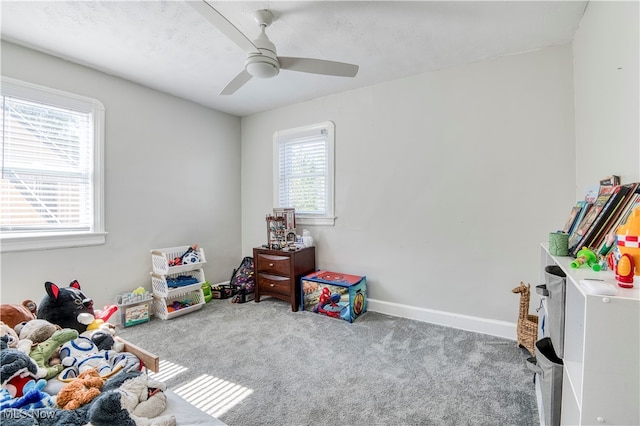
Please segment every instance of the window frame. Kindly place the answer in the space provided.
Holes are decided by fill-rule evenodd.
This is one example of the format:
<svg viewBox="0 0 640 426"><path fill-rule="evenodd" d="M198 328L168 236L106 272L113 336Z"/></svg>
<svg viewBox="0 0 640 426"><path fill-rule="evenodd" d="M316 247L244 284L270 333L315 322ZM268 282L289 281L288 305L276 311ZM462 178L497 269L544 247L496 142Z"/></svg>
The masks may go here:
<svg viewBox="0 0 640 426"><path fill-rule="evenodd" d="M326 173L326 188L327 192L326 207L326 214L322 215L303 214L296 211L296 225L310 225L333 226L335 221L335 125L331 120L319 123L274 132L273 139L273 208L285 207L280 205L280 145L287 141L317 135L324 131L326 132L327 138L326 156L327 160Z"/></svg>
<svg viewBox="0 0 640 426"><path fill-rule="evenodd" d="M91 113L93 124L93 220L92 229L88 231L77 231L18 233L14 234L0 233L0 252L11 252L88 246L104 244L106 240L104 217L104 145L105 123L105 109L103 104L95 99L3 76L1 78L2 86L0 90L2 96L10 96L38 103Z"/></svg>

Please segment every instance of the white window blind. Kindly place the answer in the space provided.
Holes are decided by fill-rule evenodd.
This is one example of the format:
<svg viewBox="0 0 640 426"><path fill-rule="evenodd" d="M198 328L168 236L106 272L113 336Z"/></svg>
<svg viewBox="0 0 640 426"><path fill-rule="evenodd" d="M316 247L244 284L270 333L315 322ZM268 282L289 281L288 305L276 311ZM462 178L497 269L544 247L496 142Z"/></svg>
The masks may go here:
<svg viewBox="0 0 640 426"><path fill-rule="evenodd" d="M300 214L326 214L327 180L327 172L326 131L324 135L291 140L282 143L280 149L280 167L279 206L284 207L294 207Z"/></svg>
<svg viewBox="0 0 640 426"><path fill-rule="evenodd" d="M0 193L1 197L0 224L4 247L8 238L99 232L103 231L101 222L102 170L95 170L101 159L101 143L96 145L96 134L101 140L101 130L96 132L96 124L101 124L103 111L99 111L98 123L96 123L95 102L68 98L51 89L39 92L35 86L8 82L3 79L0 122L2 133L0 156Z"/></svg>
<svg viewBox="0 0 640 426"><path fill-rule="evenodd" d="M302 224L327 224L326 220L333 222L333 123L327 122L321 124L277 132L274 138L274 171L276 175L274 181L274 207L295 207L298 222Z"/></svg>

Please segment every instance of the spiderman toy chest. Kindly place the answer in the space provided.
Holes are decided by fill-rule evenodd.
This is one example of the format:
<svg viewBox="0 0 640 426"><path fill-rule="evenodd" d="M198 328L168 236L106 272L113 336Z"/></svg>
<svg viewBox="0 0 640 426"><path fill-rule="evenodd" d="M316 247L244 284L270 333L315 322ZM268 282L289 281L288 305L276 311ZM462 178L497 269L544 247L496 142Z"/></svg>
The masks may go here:
<svg viewBox="0 0 640 426"><path fill-rule="evenodd" d="M352 322L366 311L367 298L366 293L366 277L326 271L317 271L301 278L301 292L302 298L301 309Z"/></svg>

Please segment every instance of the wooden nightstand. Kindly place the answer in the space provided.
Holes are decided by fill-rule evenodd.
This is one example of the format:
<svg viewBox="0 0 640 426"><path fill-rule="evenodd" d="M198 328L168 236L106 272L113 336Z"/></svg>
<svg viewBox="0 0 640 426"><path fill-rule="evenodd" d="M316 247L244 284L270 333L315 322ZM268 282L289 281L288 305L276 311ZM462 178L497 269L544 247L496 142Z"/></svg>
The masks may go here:
<svg viewBox="0 0 640 426"><path fill-rule="evenodd" d="M255 302L259 302L262 296L271 296L291 303L292 311L297 311L301 299L300 278L305 275L315 271L315 247L309 247L296 251L289 252L278 250L273 250L262 248L254 248L253 253L256 282L255 293Z"/></svg>

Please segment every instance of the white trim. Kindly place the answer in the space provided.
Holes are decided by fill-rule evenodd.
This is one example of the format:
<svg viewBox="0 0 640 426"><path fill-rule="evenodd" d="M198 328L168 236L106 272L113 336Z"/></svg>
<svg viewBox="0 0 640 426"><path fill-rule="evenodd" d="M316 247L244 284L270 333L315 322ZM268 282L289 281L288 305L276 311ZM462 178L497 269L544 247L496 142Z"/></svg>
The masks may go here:
<svg viewBox="0 0 640 426"><path fill-rule="evenodd" d="M89 246L106 243L104 191L105 109L104 105L98 100L88 97L3 76L0 80L2 86L0 91L3 96L11 96L43 104L48 104L80 111L90 113L93 121L93 139L92 143L93 161L91 173L93 174L93 225L91 231L75 233L5 234L0 235L0 252L7 252Z"/></svg>
<svg viewBox="0 0 640 426"><path fill-rule="evenodd" d="M307 217L300 215L296 215L296 224L301 225L312 225L331 226L335 226L335 217Z"/></svg>
<svg viewBox="0 0 640 426"><path fill-rule="evenodd" d="M444 326L475 332L517 341L516 328L516 323L495 320L429 309L389 302L368 298L367 305L368 310L399 317L411 319Z"/></svg>
<svg viewBox="0 0 640 426"><path fill-rule="evenodd" d="M41 235L23 236L25 235L3 235L0 241L0 252L15 252L33 250L40 250L65 248L91 246L105 244L107 232L89 232L80 234L63 234Z"/></svg>

